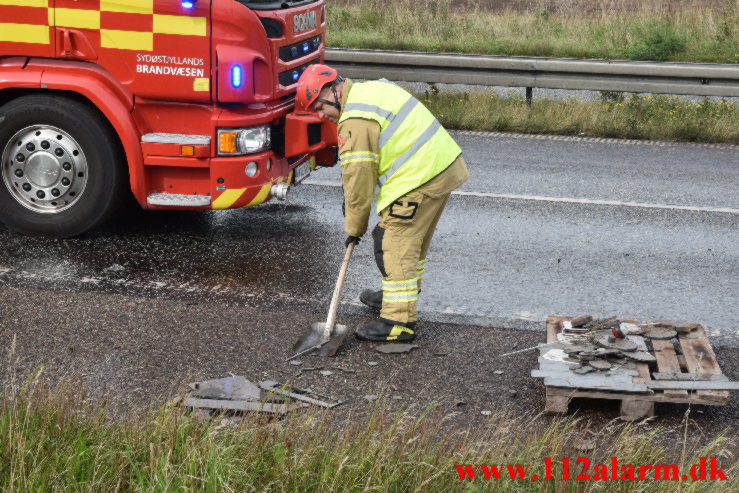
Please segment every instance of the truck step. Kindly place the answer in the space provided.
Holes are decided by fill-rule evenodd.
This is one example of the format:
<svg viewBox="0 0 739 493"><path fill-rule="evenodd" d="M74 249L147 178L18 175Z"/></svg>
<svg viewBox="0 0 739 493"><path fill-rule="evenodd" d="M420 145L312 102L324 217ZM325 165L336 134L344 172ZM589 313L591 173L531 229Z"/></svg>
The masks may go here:
<svg viewBox="0 0 739 493"><path fill-rule="evenodd" d="M150 205L172 207L201 207L211 205L211 196L180 194L158 193L154 193L147 196L147 203Z"/></svg>

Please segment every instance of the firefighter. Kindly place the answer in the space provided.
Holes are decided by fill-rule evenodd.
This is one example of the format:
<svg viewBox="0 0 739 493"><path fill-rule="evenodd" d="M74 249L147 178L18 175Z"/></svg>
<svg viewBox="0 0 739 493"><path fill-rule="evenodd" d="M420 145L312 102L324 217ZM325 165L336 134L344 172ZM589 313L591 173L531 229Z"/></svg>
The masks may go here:
<svg viewBox="0 0 739 493"><path fill-rule="evenodd" d="M432 236L451 192L465 182L469 175L461 149L425 106L405 90L386 80L359 82L341 78L335 70L325 65L310 65L299 79L296 96L296 109L315 112L324 119L338 124L339 157L341 165L344 196L346 244L357 243L367 230L375 186L379 187L376 206L379 222L372 232L376 263L383 277L381 290L364 290L359 299L370 307L381 311L378 320L358 328L355 335L362 340L407 342L416 339L417 301L427 262L426 258Z"/></svg>

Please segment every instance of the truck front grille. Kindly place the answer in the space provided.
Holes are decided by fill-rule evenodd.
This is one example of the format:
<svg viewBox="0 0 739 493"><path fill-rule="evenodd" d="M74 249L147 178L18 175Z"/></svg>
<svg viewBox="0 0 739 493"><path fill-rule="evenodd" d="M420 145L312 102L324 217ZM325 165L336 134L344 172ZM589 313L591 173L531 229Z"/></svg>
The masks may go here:
<svg viewBox="0 0 739 493"><path fill-rule="evenodd" d="M279 75L279 82L282 86L287 87L296 84L300 76L303 72L309 65L316 64L320 63L320 58L317 58L302 65L286 71L281 72Z"/></svg>
<svg viewBox="0 0 739 493"><path fill-rule="evenodd" d="M321 36L319 35L312 38L307 39L298 43L286 46L280 48L279 52L279 56L282 61L288 62L314 52L318 50L321 44Z"/></svg>
<svg viewBox="0 0 739 493"><path fill-rule="evenodd" d="M282 24L278 21L274 19L268 18L259 18L266 32L268 38L279 38L283 36L283 31Z"/></svg>

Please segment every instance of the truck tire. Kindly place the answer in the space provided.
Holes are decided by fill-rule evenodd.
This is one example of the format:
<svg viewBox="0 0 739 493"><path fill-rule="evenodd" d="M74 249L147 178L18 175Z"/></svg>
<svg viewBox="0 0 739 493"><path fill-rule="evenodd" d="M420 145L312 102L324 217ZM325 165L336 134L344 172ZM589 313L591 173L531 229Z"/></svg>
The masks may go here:
<svg viewBox="0 0 739 493"><path fill-rule="evenodd" d="M60 95L29 95L14 99L0 108L0 220L11 229L24 234L51 236L61 238L77 236L100 224L114 212L126 192L125 160L119 142L107 120L94 107Z"/></svg>

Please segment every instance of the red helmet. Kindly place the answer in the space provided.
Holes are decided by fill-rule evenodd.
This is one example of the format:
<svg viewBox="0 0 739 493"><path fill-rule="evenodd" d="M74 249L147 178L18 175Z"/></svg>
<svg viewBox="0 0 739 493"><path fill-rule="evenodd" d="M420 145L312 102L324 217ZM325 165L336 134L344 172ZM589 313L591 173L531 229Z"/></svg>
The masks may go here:
<svg viewBox="0 0 739 493"><path fill-rule="evenodd" d="M307 67L300 77L298 81L296 97L296 109L300 111L310 111L311 104L318 99L322 89L328 84L335 82L339 78L336 70L328 66L319 64L314 64Z"/></svg>

